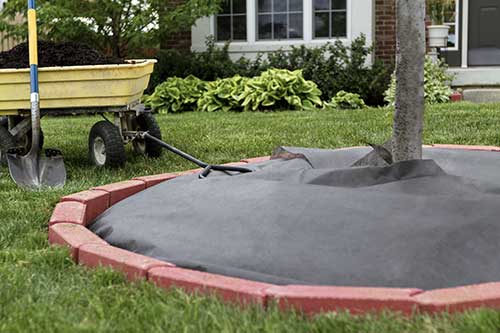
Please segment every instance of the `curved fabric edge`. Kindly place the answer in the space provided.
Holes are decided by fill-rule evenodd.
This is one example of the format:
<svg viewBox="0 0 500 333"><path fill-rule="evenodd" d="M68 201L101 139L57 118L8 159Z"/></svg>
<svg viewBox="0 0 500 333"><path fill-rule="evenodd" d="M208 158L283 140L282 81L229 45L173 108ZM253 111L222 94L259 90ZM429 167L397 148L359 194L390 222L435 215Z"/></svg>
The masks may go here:
<svg viewBox="0 0 500 333"><path fill-rule="evenodd" d="M379 313L383 311L392 311L407 315L419 313L460 312L482 308L500 309L500 282L495 282L452 288L424 291L419 289L350 287L336 286L304 286L294 285L280 286L180 268L170 263L154 259L112 246L86 228L99 215L116 203L147 188L183 175L188 175L201 171L197 169L184 172L137 177L132 180L98 187L63 197L56 206L50 219L48 236L50 245L68 247L74 262L87 267L110 267L125 274L129 281L141 279L147 280L162 288L180 288L190 293L215 296L226 302L242 305L259 305L265 309L273 303L281 310L294 310L310 315L334 311L347 311L353 314ZM500 147L488 146L448 145L437 144L429 147L440 148L500 152ZM242 160L235 164L258 163L268 161L270 156Z"/></svg>

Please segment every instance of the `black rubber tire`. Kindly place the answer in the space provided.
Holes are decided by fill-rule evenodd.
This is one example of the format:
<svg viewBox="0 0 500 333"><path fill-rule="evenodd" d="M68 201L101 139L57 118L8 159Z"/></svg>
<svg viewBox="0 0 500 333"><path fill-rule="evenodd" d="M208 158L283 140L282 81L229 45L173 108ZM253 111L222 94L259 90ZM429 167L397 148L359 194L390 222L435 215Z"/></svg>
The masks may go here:
<svg viewBox="0 0 500 333"><path fill-rule="evenodd" d="M7 126L1 123L0 124L0 165L6 163L6 160L5 155L8 150L15 147L15 140L8 130Z"/></svg>
<svg viewBox="0 0 500 333"><path fill-rule="evenodd" d="M147 131L151 135L161 140L162 136L161 129L153 114L149 113L143 113L136 117L137 127L135 130L140 131ZM163 151L162 147L156 143L149 140L145 140L145 142L142 140L136 139L137 141L133 143L135 153L143 154L149 157L154 158L159 158ZM143 149L139 148L139 145L143 146Z"/></svg>
<svg viewBox="0 0 500 333"><path fill-rule="evenodd" d="M4 116L1 116L0 119L0 126L7 127L8 125L8 117Z"/></svg>
<svg viewBox="0 0 500 333"><path fill-rule="evenodd" d="M107 121L100 121L93 126L89 135L89 158L96 166L113 168L124 167L126 160L126 156L125 149L121 134L118 127ZM95 152L95 148L96 140L100 140L102 142L97 142L97 145L102 144L104 145L104 160L102 157L102 153L99 157Z"/></svg>

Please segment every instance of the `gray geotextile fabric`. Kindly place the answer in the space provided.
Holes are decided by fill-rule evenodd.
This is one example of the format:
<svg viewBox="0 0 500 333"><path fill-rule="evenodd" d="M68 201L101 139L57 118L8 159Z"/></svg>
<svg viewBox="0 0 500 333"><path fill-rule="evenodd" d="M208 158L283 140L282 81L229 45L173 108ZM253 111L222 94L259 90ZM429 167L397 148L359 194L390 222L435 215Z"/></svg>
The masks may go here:
<svg viewBox="0 0 500 333"><path fill-rule="evenodd" d="M112 245L173 263L181 267L278 284L303 284L356 286L438 288L500 280L500 153L429 148L424 150L424 160L399 163L383 167L350 167L372 150L368 148L329 150L294 148L281 148L276 151L276 159L257 165L254 173L234 176L215 173L205 179L187 176L163 183L130 197L110 208L90 228Z"/></svg>

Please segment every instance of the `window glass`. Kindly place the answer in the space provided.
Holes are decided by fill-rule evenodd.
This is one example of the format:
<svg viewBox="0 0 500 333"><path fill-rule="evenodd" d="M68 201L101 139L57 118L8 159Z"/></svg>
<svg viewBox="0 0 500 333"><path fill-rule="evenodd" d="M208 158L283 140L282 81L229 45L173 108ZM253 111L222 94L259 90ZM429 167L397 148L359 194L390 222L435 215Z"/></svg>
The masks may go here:
<svg viewBox="0 0 500 333"><path fill-rule="evenodd" d="M258 0L257 12L258 28L258 36L259 40L272 40L295 39L299 39L303 38L303 0Z"/></svg>
<svg viewBox="0 0 500 333"><path fill-rule="evenodd" d="M272 0L258 0L258 11L259 13L266 12L271 12L272 10Z"/></svg>
<svg viewBox="0 0 500 333"><path fill-rule="evenodd" d="M347 0L314 0L314 34L315 38L340 38L347 37Z"/></svg>
<svg viewBox="0 0 500 333"><path fill-rule="evenodd" d="M458 20L459 10L458 2L455 0L450 0L445 6L445 22L444 24L450 27L448 39L448 47L453 48L458 47L458 37L457 24Z"/></svg>
<svg viewBox="0 0 500 333"><path fill-rule="evenodd" d="M219 41L243 41L247 40L246 15L246 0L224 0L221 4L222 11L216 16L216 39Z"/></svg>

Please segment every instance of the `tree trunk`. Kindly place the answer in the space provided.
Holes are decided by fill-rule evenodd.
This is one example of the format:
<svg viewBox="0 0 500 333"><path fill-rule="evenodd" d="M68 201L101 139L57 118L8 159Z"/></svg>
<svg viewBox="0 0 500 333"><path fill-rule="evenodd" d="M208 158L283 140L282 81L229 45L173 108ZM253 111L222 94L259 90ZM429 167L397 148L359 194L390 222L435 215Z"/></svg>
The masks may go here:
<svg viewBox="0 0 500 333"><path fill-rule="evenodd" d="M426 48L425 25L425 0L396 0L397 22L397 41L396 76L397 83L395 101L395 109L392 144L393 156L395 162L422 158L422 143L424 107L424 65Z"/></svg>

